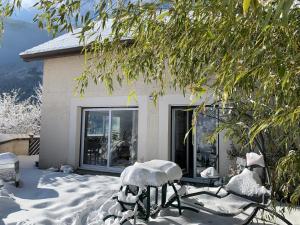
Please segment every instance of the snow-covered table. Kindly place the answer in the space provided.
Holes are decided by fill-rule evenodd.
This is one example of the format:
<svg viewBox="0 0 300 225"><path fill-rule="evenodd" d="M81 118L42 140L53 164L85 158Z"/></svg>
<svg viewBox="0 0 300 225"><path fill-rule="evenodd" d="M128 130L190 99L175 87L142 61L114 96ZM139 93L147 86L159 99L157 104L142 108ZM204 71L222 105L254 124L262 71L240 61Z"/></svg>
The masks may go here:
<svg viewBox="0 0 300 225"><path fill-rule="evenodd" d="M146 189L146 193L147 205L146 207L147 211L146 219L153 215L158 213L161 208L166 208L173 205L174 201L177 201L177 206L180 214L181 214L180 199L180 195L183 195L185 192L185 186L181 186L178 191L174 184L181 180L182 176L182 169L175 163L170 161L162 160L153 160L142 163L136 163L132 166L126 168L121 175L121 183L123 186L128 185L133 185L138 187L142 189ZM151 188L155 188L155 205L158 206L158 193L160 187L161 189L161 199L160 206L150 212ZM168 186L173 189L174 193L167 201L167 192Z"/></svg>
<svg viewBox="0 0 300 225"><path fill-rule="evenodd" d="M163 160L152 160L144 163L136 163L132 166L127 167L122 173L120 178L121 182L121 187L119 193L115 195L105 203L102 206L100 210L103 216L103 220L105 224L109 224L112 222L115 224L121 224L139 215L139 218L147 221L151 217L155 217L161 209L171 206L176 207L179 211L180 216L181 212L180 196L185 194L185 187L181 186L177 189L175 185L182 177L182 170L176 163ZM167 190L168 186L173 188L174 194L167 199ZM155 197L151 198L152 193L150 189L155 189ZM161 191L161 198L160 203L158 197L159 191ZM151 201L153 198L155 202ZM178 204L174 204L175 201Z"/></svg>
<svg viewBox="0 0 300 225"><path fill-rule="evenodd" d="M4 175L3 179L7 179L7 175L8 176L10 171L13 170L14 172L15 185L18 187L19 185L20 176L19 171L19 162L18 158L15 154L8 152L6 153L0 153L0 172L1 172L0 176L3 175Z"/></svg>

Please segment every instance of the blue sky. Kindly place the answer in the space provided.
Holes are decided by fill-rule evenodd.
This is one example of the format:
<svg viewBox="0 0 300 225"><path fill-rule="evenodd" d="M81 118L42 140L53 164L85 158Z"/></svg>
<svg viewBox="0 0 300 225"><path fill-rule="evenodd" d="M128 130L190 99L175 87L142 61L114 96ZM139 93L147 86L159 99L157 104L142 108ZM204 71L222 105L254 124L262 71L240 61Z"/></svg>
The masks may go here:
<svg viewBox="0 0 300 225"><path fill-rule="evenodd" d="M36 0L22 0L22 8L20 10L16 10L13 16L11 17L14 19L21 20L29 22L33 22L33 18L37 12L37 10L32 7L36 2Z"/></svg>
<svg viewBox="0 0 300 225"><path fill-rule="evenodd" d="M38 0L22 0L22 7L21 9L16 11L13 16L12 18L14 19L21 20L29 22L33 22L33 19L37 12L37 10L36 9L32 7ZM83 0L84 5L83 10L86 9L90 9L94 2L98 0ZM144 0L144 2L150 2L154 0L152 0ZM90 4L85 4L88 3Z"/></svg>
<svg viewBox="0 0 300 225"><path fill-rule="evenodd" d="M39 0L22 0L22 6L20 10L16 10L13 16L11 17L14 19L21 20L29 22L33 22L33 19L37 12L39 12L32 6ZM95 0L85 0L88 1L92 2ZM84 0L83 2L85 2Z"/></svg>
<svg viewBox="0 0 300 225"><path fill-rule="evenodd" d="M32 7L36 2L36 0L23 0L22 3L22 7L26 9L28 9Z"/></svg>

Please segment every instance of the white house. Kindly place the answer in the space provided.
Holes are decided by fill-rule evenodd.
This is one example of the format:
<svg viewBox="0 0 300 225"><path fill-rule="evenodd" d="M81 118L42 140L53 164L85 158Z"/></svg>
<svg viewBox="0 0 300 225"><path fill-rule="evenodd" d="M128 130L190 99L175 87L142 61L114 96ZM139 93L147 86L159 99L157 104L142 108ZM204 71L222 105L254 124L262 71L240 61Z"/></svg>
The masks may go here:
<svg viewBox="0 0 300 225"><path fill-rule="evenodd" d="M74 79L82 73L84 64L84 57L81 53L82 47L76 35L68 33L21 53L20 56L27 61L42 59L44 63L42 123L41 134L40 161L40 167L45 168L52 166L59 166L67 163L82 169L110 172L120 172L126 166L138 161L144 161L154 159L164 159L174 161L180 165L187 180L199 181L200 173L205 167L214 166L224 176L228 171L227 149L231 146L220 133L216 143L210 145L206 140L206 136L215 129L218 124L218 109L208 107L206 116L200 113L195 134L190 133L188 137L184 142L185 133L192 127L191 122L193 111L186 111L187 108L191 108L189 95L183 96L181 92L169 90L167 94L159 99L158 104L154 106L151 95L152 85L147 85L141 81L136 82L133 86L138 96L138 102L127 103L129 93L133 87L116 87L113 95L109 95L103 85L95 85L91 83L86 90L84 98L76 97L74 91L76 83ZM102 33L102 37L109 37L110 30L109 23Z"/></svg>

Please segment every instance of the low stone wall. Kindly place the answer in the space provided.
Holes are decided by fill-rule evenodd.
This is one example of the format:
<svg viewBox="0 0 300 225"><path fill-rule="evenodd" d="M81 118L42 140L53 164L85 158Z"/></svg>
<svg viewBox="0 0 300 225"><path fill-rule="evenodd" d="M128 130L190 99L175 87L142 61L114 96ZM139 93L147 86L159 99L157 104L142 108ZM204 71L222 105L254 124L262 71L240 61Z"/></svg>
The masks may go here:
<svg viewBox="0 0 300 225"><path fill-rule="evenodd" d="M0 134L0 153L9 152L11 152L17 155L28 155L29 153L30 136L29 135L7 134Z"/></svg>
<svg viewBox="0 0 300 225"><path fill-rule="evenodd" d="M19 139L11 140L5 143L0 144L0 153L9 152L11 152L17 155L28 155L29 153L29 138L27 139Z"/></svg>

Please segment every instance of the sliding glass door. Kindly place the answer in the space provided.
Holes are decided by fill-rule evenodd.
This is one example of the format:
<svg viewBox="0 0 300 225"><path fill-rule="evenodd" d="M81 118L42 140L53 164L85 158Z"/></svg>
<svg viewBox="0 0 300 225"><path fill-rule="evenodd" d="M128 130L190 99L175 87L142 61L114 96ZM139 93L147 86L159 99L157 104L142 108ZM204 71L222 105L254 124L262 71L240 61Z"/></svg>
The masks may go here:
<svg viewBox="0 0 300 225"><path fill-rule="evenodd" d="M94 109L84 109L82 120L81 161L82 167L88 167L93 169L106 170L119 170L134 163L137 158L138 125L138 110L134 108L98 108Z"/></svg>
<svg viewBox="0 0 300 225"><path fill-rule="evenodd" d="M191 127L193 111L189 111L184 108L174 108L172 111L172 160L178 164L182 169L184 176L189 177L193 177L193 167L194 163L193 158L193 154L194 150L193 149L192 136L192 132L188 133Z"/></svg>
<svg viewBox="0 0 300 225"><path fill-rule="evenodd" d="M193 108L189 107L172 107L172 145L171 149L172 155L172 160L178 164L182 169L185 177L193 179L198 179L201 177L200 173L208 167L214 167L218 170L218 138L213 142L208 141L208 139L215 130L217 126L218 110L212 107L206 107L205 113L197 113L197 121L194 127L192 122L195 112Z"/></svg>

